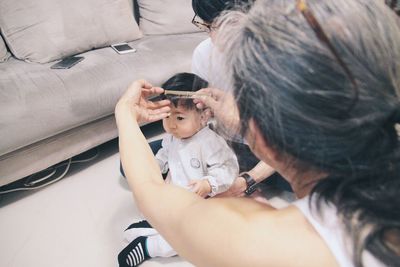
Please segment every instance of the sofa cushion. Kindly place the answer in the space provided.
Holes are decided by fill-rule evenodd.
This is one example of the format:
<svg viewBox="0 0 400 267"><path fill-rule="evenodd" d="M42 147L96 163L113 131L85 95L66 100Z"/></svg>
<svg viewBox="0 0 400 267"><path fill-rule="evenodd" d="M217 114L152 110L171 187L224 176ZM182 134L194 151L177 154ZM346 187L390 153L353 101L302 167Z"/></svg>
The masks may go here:
<svg viewBox="0 0 400 267"><path fill-rule="evenodd" d="M130 42L131 46L137 49L136 53L119 55L110 47L95 50L84 53L85 60L70 69L57 70L49 68L52 63L44 64L29 64L11 57L6 64L0 64L0 140L8 140L0 143L0 156L33 143L113 114L116 103L129 84L134 80L143 78L156 85L160 85L168 78L177 72L190 71L191 61L191 56L195 47L208 36L203 33L158 36L147 36L135 42Z"/></svg>
<svg viewBox="0 0 400 267"><path fill-rule="evenodd" d="M0 34L0 62L4 62L8 60L7 59L10 57L10 53L7 50L6 46L3 39Z"/></svg>
<svg viewBox="0 0 400 267"><path fill-rule="evenodd" d="M14 56L20 59L35 62L44 63L82 52L116 43L135 40L141 37L141 33L133 17L132 10L127 0L43 0L17 0L1 0L0 5L0 26L5 40Z"/></svg>
<svg viewBox="0 0 400 267"><path fill-rule="evenodd" d="M191 3L191 0L137 0L140 11L140 27L143 33L147 35L166 34L172 34L196 32L200 30L191 23L194 13Z"/></svg>

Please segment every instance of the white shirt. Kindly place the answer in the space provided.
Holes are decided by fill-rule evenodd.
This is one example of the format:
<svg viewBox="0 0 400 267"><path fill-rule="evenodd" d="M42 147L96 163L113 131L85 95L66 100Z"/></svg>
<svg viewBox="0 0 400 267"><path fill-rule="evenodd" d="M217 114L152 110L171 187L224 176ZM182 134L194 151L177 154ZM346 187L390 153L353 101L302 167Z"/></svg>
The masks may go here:
<svg viewBox="0 0 400 267"><path fill-rule="evenodd" d="M217 88L226 91L232 90L232 86L229 85L230 83L222 56L221 52L219 52L213 44L211 38L207 38L207 39L201 42L195 49L193 53L192 62L192 72L200 77L205 80L209 82L210 87ZM226 139L237 142L246 144L245 140L238 134L233 134L227 129L220 125L215 121L212 123L214 127L218 133Z"/></svg>
<svg viewBox="0 0 400 267"><path fill-rule="evenodd" d="M186 139L178 139L169 134L163 138L162 147L156 155L160 168L161 172L166 173L169 169L169 174L171 179L171 183L184 188L189 189L188 184L191 180L199 179L207 179L211 185L212 191L208 196L212 196L225 191L230 187L234 180L238 175L239 169L237 159L235 155L227 144L225 140L207 127L205 127L191 137Z"/></svg>
<svg viewBox="0 0 400 267"><path fill-rule="evenodd" d="M316 208L316 196L313 195L311 205L312 209L310 209L309 200L309 196L291 203L294 205L300 210L310 223L325 242L335 258L338 264L342 267L355 267L352 258L352 246L349 234L345 231L344 225L338 216L336 207L330 203L321 202L321 214L319 214ZM368 251L364 251L362 255L364 266L369 267L379 267L384 265L379 261Z"/></svg>
<svg viewBox="0 0 400 267"><path fill-rule="evenodd" d="M232 89L229 85L229 80L226 73L225 66L222 59L222 55L216 48L212 43L211 38L207 38L207 39L201 42L195 49L193 53L192 60L192 65L191 69L193 73L199 76L203 79L209 82L210 86L226 91Z"/></svg>

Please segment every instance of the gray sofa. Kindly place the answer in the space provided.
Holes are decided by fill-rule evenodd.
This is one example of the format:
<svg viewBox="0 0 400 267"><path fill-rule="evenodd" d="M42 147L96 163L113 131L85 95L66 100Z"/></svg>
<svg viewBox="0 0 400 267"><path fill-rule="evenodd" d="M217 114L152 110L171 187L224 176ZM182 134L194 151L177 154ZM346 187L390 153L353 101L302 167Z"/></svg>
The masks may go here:
<svg viewBox="0 0 400 267"><path fill-rule="evenodd" d="M139 0L135 2L128 0L74 0L68 1L54 0L50 1L42 0L35 1L21 0L17 4L12 0L3 0L0 4L0 28L2 36L0 42L0 112L0 187L46 168L112 139L118 137L113 112L117 100L132 81L141 78L147 79L155 85L159 85L170 76L177 72L190 71L191 55L196 45L206 38L205 34L199 31L190 23L193 13L190 0ZM77 53L86 58L70 69L58 70L49 68L56 60ZM110 48L110 44L125 41L138 50L136 53L120 55ZM85 32L88 20L91 16L97 19L100 13L106 21L92 22L102 30L109 32L96 34L96 29ZM117 29L123 31L129 27L134 34L112 36ZM118 7L114 10L108 6L106 12L99 10L104 6L118 2ZM20 9L22 4L26 12L39 18L26 19L26 14ZM83 13L86 21L79 21L74 12ZM103 40L87 44L99 36L108 37ZM104 30L108 25L107 19L114 28ZM66 16L62 14L67 5L69 9ZM53 7L46 9L42 8L52 2ZM75 39L74 31L82 35ZM116 22L123 16L118 14L125 14L122 21ZM69 5L81 5L75 9ZM32 32L22 33L35 27ZM51 16L45 12L57 13Z"/></svg>

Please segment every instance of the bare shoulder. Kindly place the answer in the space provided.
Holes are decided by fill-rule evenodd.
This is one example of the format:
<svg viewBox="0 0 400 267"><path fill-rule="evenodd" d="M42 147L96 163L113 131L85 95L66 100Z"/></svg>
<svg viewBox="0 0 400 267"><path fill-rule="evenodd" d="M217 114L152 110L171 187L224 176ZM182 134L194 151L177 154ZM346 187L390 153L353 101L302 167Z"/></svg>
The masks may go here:
<svg viewBox="0 0 400 267"><path fill-rule="evenodd" d="M316 266L338 266L336 260L324 241L296 206L291 206L281 210L259 210L253 213L248 217L249 227L249 233L248 241L251 245L249 251L258 262L270 262L272 266L305 266L309 267ZM255 261L253 266L257 266Z"/></svg>
<svg viewBox="0 0 400 267"><path fill-rule="evenodd" d="M231 199L224 204L231 214L231 219L230 224L233 228L230 229L234 236L232 241L229 246L230 250L234 252L238 257L236 263L241 262L240 266L302 266L311 267L316 266L321 267L338 266L337 262L329 249L323 240L299 210L294 205L281 210L276 210L267 205L248 199L239 198L237 199ZM232 262L229 266L237 266ZM233 223L237 217L237 224ZM241 227L241 229L232 229L235 228Z"/></svg>

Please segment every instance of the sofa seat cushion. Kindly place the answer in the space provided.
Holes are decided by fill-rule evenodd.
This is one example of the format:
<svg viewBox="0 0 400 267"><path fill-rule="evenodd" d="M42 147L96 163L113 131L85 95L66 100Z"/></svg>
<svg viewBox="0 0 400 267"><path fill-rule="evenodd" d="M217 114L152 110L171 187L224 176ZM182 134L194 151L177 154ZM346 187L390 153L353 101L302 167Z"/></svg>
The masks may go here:
<svg viewBox="0 0 400 267"><path fill-rule="evenodd" d="M133 12L128 0L44 0L17 0L1 0L0 5L0 26L4 38L14 56L20 59L33 62L45 63L71 55L116 43L135 40L142 36L137 24L133 16Z"/></svg>
<svg viewBox="0 0 400 267"><path fill-rule="evenodd" d="M192 53L197 44L206 38L206 34L200 33L192 34L160 36L149 36L129 44L137 49L136 53L120 55L109 47L90 51L81 55L86 58L70 69L56 70L50 69L51 63L46 64L28 63L11 58L6 64L0 64L0 138L8 142L0 142L0 156L17 149L103 117L113 113L116 102L132 81L143 78L148 80L155 85L159 85L173 74L184 71L190 71Z"/></svg>

